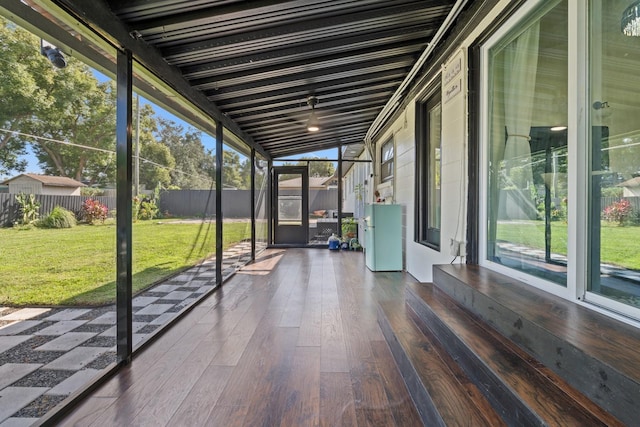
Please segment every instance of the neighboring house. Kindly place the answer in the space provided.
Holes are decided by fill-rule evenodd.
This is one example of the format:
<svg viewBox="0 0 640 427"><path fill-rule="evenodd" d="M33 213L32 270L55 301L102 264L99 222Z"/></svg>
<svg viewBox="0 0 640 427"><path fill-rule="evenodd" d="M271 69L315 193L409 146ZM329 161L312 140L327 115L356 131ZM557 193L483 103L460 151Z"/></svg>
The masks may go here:
<svg viewBox="0 0 640 427"><path fill-rule="evenodd" d="M635 177L623 182L618 185L619 187L623 187L623 197L640 197L640 177Z"/></svg>
<svg viewBox="0 0 640 427"><path fill-rule="evenodd" d="M309 190L327 190L333 188L337 188L336 185L337 180L335 176L331 176L329 177L309 177ZM284 180L279 182L279 188L284 189L298 189L302 187L302 183L301 178L292 178L294 179Z"/></svg>
<svg viewBox="0 0 640 427"><path fill-rule="evenodd" d="M9 179L1 184L8 185L10 194L17 194L21 193L39 195L81 195L81 187L86 187L86 185L71 178L65 177L41 175L29 173L25 173Z"/></svg>

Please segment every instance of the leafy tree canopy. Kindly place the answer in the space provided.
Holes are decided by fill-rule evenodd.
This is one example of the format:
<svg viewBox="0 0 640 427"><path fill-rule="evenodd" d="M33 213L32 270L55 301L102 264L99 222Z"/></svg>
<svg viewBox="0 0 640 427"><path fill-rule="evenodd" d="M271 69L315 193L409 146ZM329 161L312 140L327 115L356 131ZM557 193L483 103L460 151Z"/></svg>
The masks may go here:
<svg viewBox="0 0 640 427"><path fill-rule="evenodd" d="M211 152L205 149L202 143L200 132L192 128L186 130L181 126L172 121L160 118L158 121L159 129L157 135L160 142L168 147L175 160L175 168L171 173L171 184L179 188L186 189L210 189L214 174L214 158Z"/></svg>
<svg viewBox="0 0 640 427"><path fill-rule="evenodd" d="M0 61L3 65L0 75L0 126L7 131L22 131L24 122L30 119L39 108L44 108L52 102L41 82L51 79L51 67L47 60L39 54L39 38L0 17ZM26 161L20 160L20 156L26 154L24 138L10 132L2 131L0 135L0 174L8 174L13 171L22 172L26 170Z"/></svg>
<svg viewBox="0 0 640 427"><path fill-rule="evenodd" d="M4 67L0 75L0 127L5 130L0 132L0 174L6 175L25 171L28 163L23 159L29 143L44 174L69 177L95 185L114 183L116 170L115 141L116 92L113 82L99 82L89 67L72 57L67 57L67 67L56 69L40 52L40 38L0 17L0 61L11 66ZM140 183L152 189L159 184L165 187L192 188L211 188L215 167L215 156L202 145L201 132L191 127L185 128L170 120L157 117L152 107L147 104L140 106L140 114L134 111L134 143L138 143L140 156L139 173ZM249 160L242 162L239 154L225 149L223 160L223 183L225 188L250 188L250 165Z"/></svg>
<svg viewBox="0 0 640 427"><path fill-rule="evenodd" d="M223 153L223 157L222 180L223 188L233 188L237 189L244 188L243 180L241 174L241 163L239 154L234 151L224 150Z"/></svg>
<svg viewBox="0 0 640 427"><path fill-rule="evenodd" d="M4 68L0 76L0 119L3 129L20 132L26 135L3 133L0 139L0 147L3 154L0 158L0 172L7 174L13 171L22 172L27 163L18 159L26 153L26 142L30 143L44 173L52 175L66 176L81 180L86 176L92 181L106 179L114 158L108 151L114 149L115 131L115 102L113 90L110 84L97 82L88 67L73 58L67 58L67 67L60 69L54 68L47 58L41 55L39 38L7 21L0 18L0 61L13 64ZM67 141L87 148L60 143L55 141ZM31 135L52 140L47 142L27 135Z"/></svg>

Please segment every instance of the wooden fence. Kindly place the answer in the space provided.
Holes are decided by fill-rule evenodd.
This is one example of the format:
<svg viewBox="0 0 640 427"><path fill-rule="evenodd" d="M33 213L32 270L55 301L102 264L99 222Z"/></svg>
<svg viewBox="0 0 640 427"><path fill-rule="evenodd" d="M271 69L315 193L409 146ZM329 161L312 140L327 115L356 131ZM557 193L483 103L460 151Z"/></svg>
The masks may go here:
<svg viewBox="0 0 640 427"><path fill-rule="evenodd" d="M601 197L601 210L602 210L613 203L623 199L623 197ZM628 200L634 212L640 211L640 197L624 197L624 199Z"/></svg>
<svg viewBox="0 0 640 427"><path fill-rule="evenodd" d="M159 207L161 212L180 217L215 217L215 191L203 190L169 190L161 193ZM251 214L250 190L223 190L222 194L223 214L225 218L249 218ZM48 215L55 206L61 206L75 213L78 218L82 205L89 197L81 196L36 195L36 199L40 204L40 219ZM329 190L309 190L309 211L322 210L337 210L337 189ZM0 226L10 226L20 217L19 206L15 198L15 194L0 193ZM116 208L116 196L98 196L92 198L107 206L110 211ZM258 203L265 203L264 195L258 199ZM260 206L258 210L264 210L264 206Z"/></svg>
<svg viewBox="0 0 640 427"><path fill-rule="evenodd" d="M169 190L161 193L159 207L161 212L180 217L215 217L215 191L203 190ZM250 190L222 190L222 198L223 216L227 218L249 218L251 213ZM309 190L309 211L337 209L337 189L329 190ZM288 190L293 194L298 194L296 190ZM257 200L264 202L264 195Z"/></svg>
<svg viewBox="0 0 640 427"><path fill-rule="evenodd" d="M47 216L55 206L60 206L73 212L78 218L81 211L82 205L89 197L85 196L42 195L36 195L35 198L40 204L39 214L40 218ZM11 226L20 216L19 205L15 198L16 194L0 193L0 226ZM110 210L116 209L116 197L111 197L97 196L92 198L99 201Z"/></svg>

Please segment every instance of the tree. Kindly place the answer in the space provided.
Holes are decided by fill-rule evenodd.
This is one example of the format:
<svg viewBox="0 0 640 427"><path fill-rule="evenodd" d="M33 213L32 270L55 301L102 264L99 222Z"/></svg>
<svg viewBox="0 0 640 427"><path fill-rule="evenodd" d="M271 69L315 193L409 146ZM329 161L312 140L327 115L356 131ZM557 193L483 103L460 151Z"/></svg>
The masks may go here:
<svg viewBox="0 0 640 427"><path fill-rule="evenodd" d="M200 132L193 128L189 128L185 131L183 127L172 121L160 118L158 122L159 129L157 134L159 142L167 146L175 160L175 168L171 173L171 184L184 189L207 189L211 188L213 178L214 162L213 155L203 147Z"/></svg>
<svg viewBox="0 0 640 427"><path fill-rule="evenodd" d="M282 166L299 166L308 167L308 172L310 177L329 177L334 175L335 171L334 163L325 158L312 157L310 158L301 158L297 163L285 162ZM281 180L291 179L297 177L297 175L283 174L279 176Z"/></svg>
<svg viewBox="0 0 640 427"><path fill-rule="evenodd" d="M168 146L159 141L157 137L159 130L158 122L153 107L148 104L140 105L140 114L138 134L140 158L139 165L139 183L149 189L153 189L160 185L165 187L171 185L171 173L175 166L176 162Z"/></svg>
<svg viewBox="0 0 640 427"><path fill-rule="evenodd" d="M154 141L150 141L140 145L140 153L141 158L139 175L140 184L145 186L148 189L153 189L159 184L166 187L171 183L171 178L170 171L175 168L175 161L168 147L160 142Z"/></svg>
<svg viewBox="0 0 640 427"><path fill-rule="evenodd" d="M39 39L32 34L16 26L0 16L0 61L4 65L0 77L0 126L4 129L11 131L22 131L23 122L31 118L39 107L45 106L52 100L47 95L46 89L39 83L54 72L47 60L39 54ZM25 138L9 132L0 132L0 174L9 174L16 171L23 172L27 167L26 161L20 160L20 156L26 154Z"/></svg>
<svg viewBox="0 0 640 427"><path fill-rule="evenodd" d="M71 177L77 180L87 180L90 185L111 182L115 180L115 111L115 89L112 82L99 83L92 74L89 68L70 57L67 66L64 70L59 70L49 89L54 101L50 107L39 111L37 117L25 126L32 134L60 141L68 141L75 145L69 145L53 142L41 142L33 147L41 167L46 174Z"/></svg>
<svg viewBox="0 0 640 427"><path fill-rule="evenodd" d="M21 133L3 133L0 139L0 170L4 173L24 170L27 164L18 157L26 153L26 143L32 144L32 149L45 173L53 175L66 176L81 180L86 173L91 182L104 178L113 167L115 160L110 152L115 149L115 94L112 86L106 83L102 84L97 81L87 66L72 58L67 58L67 68L55 69L47 58L40 54L40 43L37 37L5 20L0 18L0 60L12 66L3 68L0 78L0 123L4 129ZM70 145L63 142L104 150L100 151ZM29 135L55 140L47 142Z"/></svg>
<svg viewBox="0 0 640 427"><path fill-rule="evenodd" d="M251 189L251 164L250 159L245 159L240 166L240 173L242 184L241 189Z"/></svg>
<svg viewBox="0 0 640 427"><path fill-rule="evenodd" d="M239 154L233 151L225 150L223 152L223 161L222 178L223 188L233 188L238 189L243 187L243 181L241 175L241 163Z"/></svg>
<svg viewBox="0 0 640 427"><path fill-rule="evenodd" d="M330 161L325 158L311 157L313 158L304 158L299 161L298 165L304 165L307 163L301 160L320 160L318 161L309 161L309 176L314 177L328 177L334 175L335 171L334 163Z"/></svg>

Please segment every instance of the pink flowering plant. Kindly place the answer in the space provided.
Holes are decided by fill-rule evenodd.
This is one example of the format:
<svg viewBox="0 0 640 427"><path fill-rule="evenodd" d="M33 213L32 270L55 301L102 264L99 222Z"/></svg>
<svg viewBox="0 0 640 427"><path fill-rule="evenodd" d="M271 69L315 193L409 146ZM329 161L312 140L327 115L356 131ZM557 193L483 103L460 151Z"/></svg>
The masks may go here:
<svg viewBox="0 0 640 427"><path fill-rule="evenodd" d="M617 222L620 226L624 225L624 222L631 216L633 209L630 202L626 199L621 199L618 201L614 202L603 210L603 218L610 222Z"/></svg>
<svg viewBox="0 0 640 427"><path fill-rule="evenodd" d="M89 198L83 203L81 213L83 220L89 224L93 224L97 221L103 223L107 217L108 213L108 208L97 200Z"/></svg>

